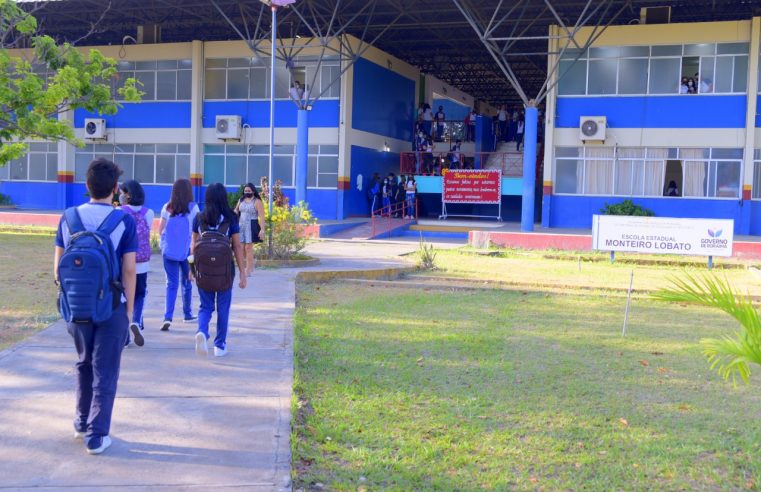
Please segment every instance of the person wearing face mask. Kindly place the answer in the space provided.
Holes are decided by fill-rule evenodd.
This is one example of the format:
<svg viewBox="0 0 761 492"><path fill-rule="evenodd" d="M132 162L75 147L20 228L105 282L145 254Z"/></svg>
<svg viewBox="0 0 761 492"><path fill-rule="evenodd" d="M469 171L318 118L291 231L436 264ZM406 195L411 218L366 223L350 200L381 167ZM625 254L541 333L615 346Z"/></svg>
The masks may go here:
<svg viewBox="0 0 761 492"><path fill-rule="evenodd" d="M136 255L136 282L133 313L126 341L127 346L130 342L130 332L136 346L144 346L143 308L147 290L147 276L150 269L150 260L151 254L150 235L154 217L154 211L144 205L145 201L144 189L137 180L128 180L119 186L119 198L120 208L133 218L136 225L138 244Z"/></svg>
<svg viewBox="0 0 761 492"><path fill-rule="evenodd" d="M265 230L265 215L263 203L260 196L255 187L252 183L247 183L244 187L243 194L236 205L234 212L239 217L240 239L244 249L245 265L245 275L250 277L253 271L255 263L253 250L254 244L262 242L264 238Z"/></svg>

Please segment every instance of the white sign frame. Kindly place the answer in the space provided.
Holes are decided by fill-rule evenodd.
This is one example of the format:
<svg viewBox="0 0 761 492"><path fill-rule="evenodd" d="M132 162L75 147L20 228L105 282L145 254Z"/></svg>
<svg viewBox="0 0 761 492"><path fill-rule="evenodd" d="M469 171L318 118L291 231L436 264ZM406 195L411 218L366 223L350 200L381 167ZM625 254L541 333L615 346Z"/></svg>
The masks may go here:
<svg viewBox="0 0 761 492"><path fill-rule="evenodd" d="M679 255L732 257L734 233L734 219L683 218L603 215L593 215L592 250L616 252L629 252L655 254L674 254Z"/></svg>

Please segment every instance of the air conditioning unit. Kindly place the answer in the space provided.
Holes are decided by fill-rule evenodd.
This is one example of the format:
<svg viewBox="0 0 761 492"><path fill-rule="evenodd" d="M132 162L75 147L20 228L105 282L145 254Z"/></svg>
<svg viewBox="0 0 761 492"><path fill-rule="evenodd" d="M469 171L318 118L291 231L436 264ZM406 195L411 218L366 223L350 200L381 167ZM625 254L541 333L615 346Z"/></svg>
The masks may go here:
<svg viewBox="0 0 761 492"><path fill-rule="evenodd" d="M86 118L84 121L85 138L91 140L107 140L106 123L105 119L99 118Z"/></svg>
<svg viewBox="0 0 761 492"><path fill-rule="evenodd" d="M583 116L580 118L579 133L580 140L584 141L604 141L606 137L606 116Z"/></svg>
<svg viewBox="0 0 761 492"><path fill-rule="evenodd" d="M235 115L216 115L216 122L215 131L217 139L228 140L240 140L242 127L241 122L241 116Z"/></svg>

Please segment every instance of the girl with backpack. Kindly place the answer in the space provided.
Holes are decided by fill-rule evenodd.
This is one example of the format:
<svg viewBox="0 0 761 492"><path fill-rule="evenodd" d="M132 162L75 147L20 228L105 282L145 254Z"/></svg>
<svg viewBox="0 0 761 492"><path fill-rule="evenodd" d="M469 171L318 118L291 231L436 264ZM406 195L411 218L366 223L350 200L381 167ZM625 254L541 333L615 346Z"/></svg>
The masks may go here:
<svg viewBox="0 0 761 492"><path fill-rule="evenodd" d="M193 262L193 274L196 281L201 302L198 319L198 331L195 336L195 349L197 355L204 357L208 355L209 324L215 308L217 312L216 335L214 341L214 356L221 357L227 354L226 340L231 302L235 268L233 257L240 273L239 288L244 289L247 284L247 278L245 274L243 248L241 242L240 228L237 218L229 207L226 190L222 184L216 182L207 188L205 196L205 209L194 219L191 249L191 258Z"/></svg>
<svg viewBox="0 0 761 492"><path fill-rule="evenodd" d="M154 216L154 211L145 206L145 196L143 188L139 182L134 180L128 180L120 185L119 201L122 210L132 217L136 225L138 244L136 255L136 283L133 314L129 329L135 344L139 346L144 346L144 338L142 333L144 326L142 313L147 290L147 276L150 269L151 246L150 237ZM126 344L130 344L130 334L128 333Z"/></svg>
<svg viewBox="0 0 761 492"><path fill-rule="evenodd" d="M184 178L176 180L173 185L169 202L164 205L161 211L161 219L159 230L164 269L166 274L166 300L164 318L160 331L168 331L173 321L174 309L178 287L181 282L184 318L186 322L194 321L198 318L192 314L192 284L189 277L189 267L188 258L190 247L193 220L199 212L199 208L193 201L192 185L189 180Z"/></svg>
<svg viewBox="0 0 761 492"><path fill-rule="evenodd" d="M255 264L253 248L255 243L260 243L263 241L265 232L265 215L263 203L260 196L255 187L252 183L247 183L244 187L243 194L236 205L234 212L239 218L240 233L244 251L246 267L245 272L247 276L251 276L254 269Z"/></svg>

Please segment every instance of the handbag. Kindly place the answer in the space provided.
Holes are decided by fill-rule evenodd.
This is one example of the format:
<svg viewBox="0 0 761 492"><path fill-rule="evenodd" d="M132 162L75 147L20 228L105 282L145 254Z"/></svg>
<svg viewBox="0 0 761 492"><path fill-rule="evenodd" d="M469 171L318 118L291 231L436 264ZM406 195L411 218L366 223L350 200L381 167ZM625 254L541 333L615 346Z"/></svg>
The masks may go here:
<svg viewBox="0 0 761 492"><path fill-rule="evenodd" d="M255 219L251 220L251 237L252 243L258 243L262 242L260 238L259 240L259 235L261 231L261 228L258 219Z"/></svg>

